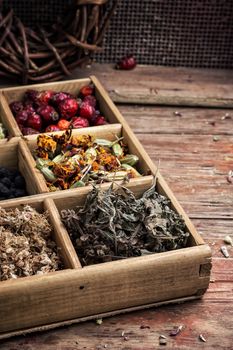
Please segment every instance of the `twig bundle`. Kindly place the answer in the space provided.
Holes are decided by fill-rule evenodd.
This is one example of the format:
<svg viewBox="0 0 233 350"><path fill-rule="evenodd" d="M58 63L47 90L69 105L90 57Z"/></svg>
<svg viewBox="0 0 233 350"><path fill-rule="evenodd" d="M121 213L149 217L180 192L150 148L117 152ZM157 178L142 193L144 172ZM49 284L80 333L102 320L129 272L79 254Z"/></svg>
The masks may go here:
<svg viewBox="0 0 233 350"><path fill-rule="evenodd" d="M60 79L65 75L70 75L72 70L77 67L88 62L94 53L102 50L101 46L103 38L111 17L116 7L118 0L113 1L111 8L107 9L105 4L109 0L77 0L67 11L64 17L58 20L48 28L35 23L33 28L24 25L20 18L16 17L13 8L3 12L2 1L0 1L0 76L16 80L21 80L25 85L29 82L35 82L55 81Z"/></svg>

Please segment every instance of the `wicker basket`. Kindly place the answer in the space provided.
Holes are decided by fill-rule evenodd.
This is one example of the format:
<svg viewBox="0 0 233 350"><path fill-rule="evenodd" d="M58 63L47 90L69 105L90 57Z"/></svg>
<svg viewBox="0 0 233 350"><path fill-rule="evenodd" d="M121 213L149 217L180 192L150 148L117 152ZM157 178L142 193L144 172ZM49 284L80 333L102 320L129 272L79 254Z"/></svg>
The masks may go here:
<svg viewBox="0 0 233 350"><path fill-rule="evenodd" d="M4 77L16 80L21 81L25 84L29 82L36 82L55 81L60 79L65 75L69 76L72 70L77 67L87 63L91 58L94 52L100 52L104 34L117 4L117 0L111 2L110 7L107 0L69 0L65 1L59 0L52 0L42 1L36 0L30 1L26 0L20 1L12 0L0 1L0 77Z"/></svg>

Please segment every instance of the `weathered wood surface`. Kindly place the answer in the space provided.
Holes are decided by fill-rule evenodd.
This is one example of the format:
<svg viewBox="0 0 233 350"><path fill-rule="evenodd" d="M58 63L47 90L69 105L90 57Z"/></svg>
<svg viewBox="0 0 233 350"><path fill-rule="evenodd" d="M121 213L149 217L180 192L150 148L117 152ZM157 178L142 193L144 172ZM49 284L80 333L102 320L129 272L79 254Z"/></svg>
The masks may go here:
<svg viewBox="0 0 233 350"><path fill-rule="evenodd" d="M162 104L175 105L179 106L181 104L193 106L216 106L233 107L233 72L228 70L214 70L194 69L178 67L162 67L138 65L133 71L116 71L113 65L100 65L96 64L90 69L80 69L76 70L74 76L79 77L85 77L87 73L94 74L101 80L115 102L142 104Z"/></svg>
<svg viewBox="0 0 233 350"><path fill-rule="evenodd" d="M233 107L233 71L225 70L203 69L194 69L179 67L163 67L139 65L132 71L122 71L114 69L114 65L104 64L93 64L91 68L80 68L74 71L69 79L85 78L90 75L96 75L101 81L109 93L112 99L116 102L143 104L166 104L179 106L180 104L194 106L214 106ZM6 81L1 83L4 87L13 85Z"/></svg>
<svg viewBox="0 0 233 350"><path fill-rule="evenodd" d="M40 333L15 338L0 342L0 350L37 350L41 349L48 350L110 349L115 350L150 350L159 348L184 350L195 349L233 349L233 247L227 247L231 258L225 258L220 251L220 247L224 244L223 240L226 235L233 235L233 185L227 181L227 173L233 169L233 111L221 109L190 108L178 107L173 108L153 106L136 106L120 105L119 108L155 163L160 159L160 170L178 199L191 218L198 231L210 246L213 253L213 266L210 286L202 300L167 306L104 319L102 324L98 325L94 322L89 322ZM212 85L212 93L216 96L233 94L230 79L232 72L225 74L213 71L200 74L190 70L190 77L194 76L202 80L203 85L201 90L206 92ZM107 75L102 67L103 73L97 68L97 75L105 86L110 90L110 81L114 90L128 85L128 71L125 75L109 69ZM189 92L193 83L188 84L181 73L182 69L175 69L172 75L170 69L163 84L169 87L177 82L177 86L184 85ZM175 326L183 325L184 329L175 337L169 336L169 331ZM161 334L167 336L167 346L159 346L159 338ZM132 76L136 77L132 83L140 79L137 71L135 75L131 72ZM206 339L205 343L198 338L201 333ZM148 90L152 80L148 72ZM139 84L146 84L145 80Z"/></svg>

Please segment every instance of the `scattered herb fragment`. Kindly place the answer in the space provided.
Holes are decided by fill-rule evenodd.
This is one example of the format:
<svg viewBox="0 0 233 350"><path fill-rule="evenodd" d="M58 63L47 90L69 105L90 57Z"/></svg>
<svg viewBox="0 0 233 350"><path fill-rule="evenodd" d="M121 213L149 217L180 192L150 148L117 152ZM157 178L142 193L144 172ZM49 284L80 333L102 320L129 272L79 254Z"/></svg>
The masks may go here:
<svg viewBox="0 0 233 350"><path fill-rule="evenodd" d="M103 322L102 318L98 318L100 319L96 319L96 323L97 325L101 325Z"/></svg>
<svg viewBox="0 0 233 350"><path fill-rule="evenodd" d="M175 111L172 113L176 116L182 117L180 116L182 116L181 112L177 111Z"/></svg>
<svg viewBox="0 0 233 350"><path fill-rule="evenodd" d="M206 341L205 337L201 334L200 333L199 338L202 342L206 342Z"/></svg>
<svg viewBox="0 0 233 350"><path fill-rule="evenodd" d="M46 213L41 214L31 207L27 205L21 210L17 209L12 209L6 210L0 207L0 280L5 280L39 274L44 274L53 271L59 270L62 266L61 260L57 253L56 244L51 238L52 228L48 222Z"/></svg>
<svg viewBox="0 0 233 350"><path fill-rule="evenodd" d="M229 258L229 254L227 249L226 246L221 246L221 248L220 249L225 258Z"/></svg>
<svg viewBox="0 0 233 350"><path fill-rule="evenodd" d="M141 324L140 329L150 329L150 326L146 325L142 325Z"/></svg>
<svg viewBox="0 0 233 350"><path fill-rule="evenodd" d="M177 327L170 331L169 335L171 336L175 336L179 334L182 330L184 327L185 326L181 325Z"/></svg>
<svg viewBox="0 0 233 350"><path fill-rule="evenodd" d="M108 190L104 191L95 185L88 194L83 208L77 207L73 209L65 209L61 211L62 220L67 229L76 250L84 266L93 264L143 255L145 250L150 253L155 253L168 251L185 247L189 236L183 219L175 212L171 209L169 200L156 192L155 184L149 189L138 199L135 197L134 193L125 187L119 185L116 189L112 183Z"/></svg>
<svg viewBox="0 0 233 350"><path fill-rule="evenodd" d="M233 171L231 171L233 170L229 171L227 177L227 181L231 184L233 184Z"/></svg>
<svg viewBox="0 0 233 350"><path fill-rule="evenodd" d="M224 241L225 243L230 245L233 246L233 242L232 238L228 235L224 237Z"/></svg>
<svg viewBox="0 0 233 350"><path fill-rule="evenodd" d="M213 137L213 141L216 142L217 142L221 139L220 138L218 135L214 135Z"/></svg>
<svg viewBox="0 0 233 350"><path fill-rule="evenodd" d="M4 124L0 123L0 139L4 139L6 136L6 130L3 125Z"/></svg>
<svg viewBox="0 0 233 350"><path fill-rule="evenodd" d="M159 338L159 345L167 345L167 339L164 335L160 335Z"/></svg>

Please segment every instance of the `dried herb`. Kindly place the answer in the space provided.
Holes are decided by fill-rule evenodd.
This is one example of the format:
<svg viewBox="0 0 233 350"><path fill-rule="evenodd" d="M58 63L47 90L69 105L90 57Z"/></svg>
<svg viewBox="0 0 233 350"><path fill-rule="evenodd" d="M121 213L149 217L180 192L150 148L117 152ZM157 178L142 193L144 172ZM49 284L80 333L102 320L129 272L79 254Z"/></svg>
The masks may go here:
<svg viewBox="0 0 233 350"><path fill-rule="evenodd" d="M47 215L38 213L36 210L27 205L22 210L14 209L6 210L0 207L0 280L4 280L38 274L42 274L60 269L62 266L60 258L57 253L56 244L51 238L51 234L52 228L47 219Z"/></svg>
<svg viewBox="0 0 233 350"><path fill-rule="evenodd" d="M184 221L178 214L171 209L169 200L165 197L157 193L155 189L155 184L138 199L136 199L134 193L128 189L122 186L115 188L112 183L107 191L103 191L98 187L94 186L92 190L87 196L85 204L83 208L77 207L71 210L62 210L61 213L62 220L66 227L83 265L87 265L147 254L172 250L182 248L186 246L189 234L186 229Z"/></svg>
<svg viewBox="0 0 233 350"><path fill-rule="evenodd" d="M181 325L177 327L176 327L172 330L170 331L169 335L171 336L175 336L179 334L182 330L184 327L185 326Z"/></svg>
<svg viewBox="0 0 233 350"><path fill-rule="evenodd" d="M167 339L164 335L160 335L159 338L159 345L167 345Z"/></svg>
<svg viewBox="0 0 233 350"><path fill-rule="evenodd" d="M229 258L229 254L227 249L226 246L221 246L220 251L221 249L221 251L224 256L224 257Z"/></svg>
<svg viewBox="0 0 233 350"><path fill-rule="evenodd" d="M201 334L200 333L199 338L202 342L206 342L206 341L205 337Z"/></svg>
<svg viewBox="0 0 233 350"><path fill-rule="evenodd" d="M43 173L50 191L62 190L84 186L91 183L99 183L107 181L128 179L141 176L131 164L135 165L138 160L138 156L127 154L127 147L123 142L122 138L117 138L114 142L103 139L95 139L88 135L72 136L71 130L65 132L62 136L56 135L39 135L37 139L37 148L35 152L36 162L37 168Z"/></svg>
<svg viewBox="0 0 233 350"><path fill-rule="evenodd" d="M233 184L233 172L231 169L228 173L227 177L227 181L231 184Z"/></svg>
<svg viewBox="0 0 233 350"><path fill-rule="evenodd" d="M228 235L227 234L224 238L224 241L225 243L230 245L233 246L233 239Z"/></svg>
<svg viewBox="0 0 233 350"><path fill-rule="evenodd" d="M4 139L6 136L6 130L3 125L4 124L0 123L0 139Z"/></svg>

